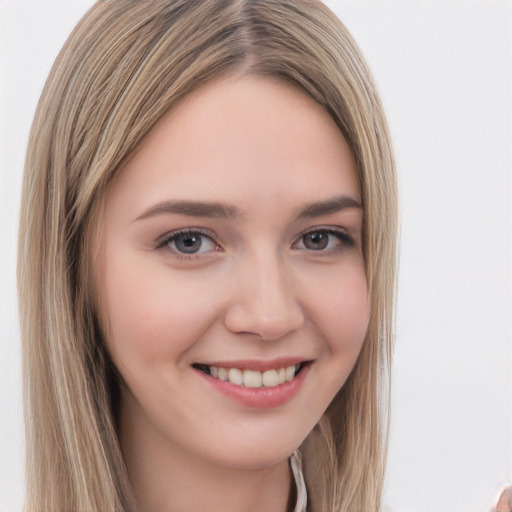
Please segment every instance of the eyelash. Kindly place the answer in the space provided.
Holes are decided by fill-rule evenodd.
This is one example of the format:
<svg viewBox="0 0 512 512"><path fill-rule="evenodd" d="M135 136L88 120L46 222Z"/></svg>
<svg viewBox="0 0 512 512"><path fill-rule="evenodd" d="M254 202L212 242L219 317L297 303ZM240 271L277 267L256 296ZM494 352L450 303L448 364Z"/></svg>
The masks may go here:
<svg viewBox="0 0 512 512"><path fill-rule="evenodd" d="M175 249L171 249L168 245L175 242L181 238L188 236L191 237L198 237L206 238L212 242L216 247L216 250L219 250L220 246L216 241L215 237L211 233L203 231L200 229L186 229L173 232L165 235L156 240L154 249L169 249L175 257L185 260L190 260L198 257L203 253L192 253L188 254Z"/></svg>
<svg viewBox="0 0 512 512"><path fill-rule="evenodd" d="M296 245L299 241L303 242L304 238L309 235L318 234L327 235L331 235L335 237L339 240L341 247L328 250L321 249L316 251L314 249L310 249L310 251L315 252L329 252L351 248L355 246L355 239L351 236L344 230L340 229L326 228L315 228L306 231L299 236L296 241L293 245ZM303 250L308 250L307 248Z"/></svg>
<svg viewBox="0 0 512 512"><path fill-rule="evenodd" d="M154 249L169 249L175 257L184 260L191 260L200 257L202 253L191 253L187 254L176 249L171 249L168 245L186 236L193 237L202 237L207 238L210 242L216 246L216 251L221 250L221 246L217 242L216 238L209 232L202 231L201 229L186 229L173 232L165 235L156 240L154 245ZM335 236L339 241L341 247L336 247L328 249L317 249L319 250L305 248L297 250L303 250L320 253L324 253L336 251L339 252L345 249L351 248L355 246L355 239L344 230L329 228L315 228L304 232L299 235L296 241L292 244L292 248L297 248L298 243L304 243L305 236L318 234Z"/></svg>

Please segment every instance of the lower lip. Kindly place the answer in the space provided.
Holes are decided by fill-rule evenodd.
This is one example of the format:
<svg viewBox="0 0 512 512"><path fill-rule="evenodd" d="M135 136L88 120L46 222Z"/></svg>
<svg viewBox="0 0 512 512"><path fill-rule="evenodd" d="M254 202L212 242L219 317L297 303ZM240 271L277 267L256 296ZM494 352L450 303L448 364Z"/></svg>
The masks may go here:
<svg viewBox="0 0 512 512"><path fill-rule="evenodd" d="M262 409L267 408L279 407L292 400L294 396L298 393L312 365L308 364L290 381L284 383L274 387L264 387L252 388L233 384L228 381L223 381L215 378L207 374L200 370L195 370L201 376L213 387L224 395L249 407Z"/></svg>

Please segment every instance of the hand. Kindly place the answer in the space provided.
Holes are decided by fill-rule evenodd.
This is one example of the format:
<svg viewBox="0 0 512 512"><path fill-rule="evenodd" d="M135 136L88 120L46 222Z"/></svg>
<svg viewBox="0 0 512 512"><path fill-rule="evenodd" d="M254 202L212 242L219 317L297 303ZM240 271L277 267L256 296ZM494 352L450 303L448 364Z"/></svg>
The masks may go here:
<svg viewBox="0 0 512 512"><path fill-rule="evenodd" d="M501 491L497 500L491 512L512 512L512 484L504 487Z"/></svg>

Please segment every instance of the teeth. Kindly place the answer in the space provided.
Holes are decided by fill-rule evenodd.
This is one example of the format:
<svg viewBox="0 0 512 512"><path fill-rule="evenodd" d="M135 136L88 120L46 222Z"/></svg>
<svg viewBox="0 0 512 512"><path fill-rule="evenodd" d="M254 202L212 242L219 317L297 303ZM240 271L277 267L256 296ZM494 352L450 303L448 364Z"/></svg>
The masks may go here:
<svg viewBox="0 0 512 512"><path fill-rule="evenodd" d="M296 369L295 366L290 366L285 368L285 375L286 381L290 381L294 378Z"/></svg>
<svg viewBox="0 0 512 512"><path fill-rule="evenodd" d="M247 387L254 387L254 388L263 386L262 385L262 376L261 372L257 371L245 370L243 373L243 385Z"/></svg>
<svg viewBox="0 0 512 512"><path fill-rule="evenodd" d="M292 380L295 376L299 365L291 365L287 367L276 369L271 369L263 372L250 370L241 370L237 368L209 367L210 375L213 377L223 381L228 381L236 385L240 385L253 388L264 387L274 387Z"/></svg>
<svg viewBox="0 0 512 512"><path fill-rule="evenodd" d="M223 368L216 368L217 372L217 377L219 380L226 381L228 380L228 373L227 369ZM210 367L210 372L213 368L215 367Z"/></svg>
<svg viewBox="0 0 512 512"><path fill-rule="evenodd" d="M244 384L243 383L243 376L242 371L236 368L230 368L228 372L228 380L232 383L238 385Z"/></svg>
<svg viewBox="0 0 512 512"><path fill-rule="evenodd" d="M279 384L278 376L278 372L275 370L266 370L262 375L262 382L264 386L269 387L274 387Z"/></svg>

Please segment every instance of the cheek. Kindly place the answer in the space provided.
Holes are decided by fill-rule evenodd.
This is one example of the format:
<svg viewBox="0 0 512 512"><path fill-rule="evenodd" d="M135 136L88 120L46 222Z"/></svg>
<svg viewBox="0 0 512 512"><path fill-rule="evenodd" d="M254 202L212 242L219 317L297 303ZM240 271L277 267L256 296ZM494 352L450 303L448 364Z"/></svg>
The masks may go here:
<svg viewBox="0 0 512 512"><path fill-rule="evenodd" d="M339 272L334 272L328 276L317 276L316 284L323 283L321 287L315 285L315 290L309 290L311 318L319 331L320 337L322 357L318 360L317 374L319 389L323 389L323 399L320 412L322 414L340 389L345 383L355 365L363 344L368 326L370 309L366 277L362 266L356 265L346 268L341 268Z"/></svg>
<svg viewBox="0 0 512 512"><path fill-rule="evenodd" d="M348 279L344 280L342 288L333 286L330 301L324 301L325 309L321 312L324 338L326 342L324 347L325 363L319 376L321 387L325 389L326 397L325 408L326 408L346 382L355 365L363 345L368 326L370 310L367 289L367 284L364 274L352 276Z"/></svg>
<svg viewBox="0 0 512 512"><path fill-rule="evenodd" d="M332 350L355 347L356 351L360 349L367 331L369 319L369 305L366 278L352 280L346 288L346 293L340 294L337 299L332 301L332 309L330 313L335 320L333 322L335 331L332 346ZM335 342L339 339L339 343Z"/></svg>
<svg viewBox="0 0 512 512"><path fill-rule="evenodd" d="M120 367L161 361L163 365L173 361L179 363L181 355L185 353L201 335L212 314L208 298L199 282L188 278L185 283L180 282L184 279L161 265L145 264L142 258L122 256L115 258L115 264L106 262L103 283L103 303L108 321L108 331L107 340L115 362Z"/></svg>
<svg viewBox="0 0 512 512"><path fill-rule="evenodd" d="M324 280L324 286L309 295L312 306L311 307L314 322L319 327L326 342L325 349L334 355L339 355L350 361L355 360L364 340L368 325L370 312L366 279L362 268L356 267L353 271L344 273L337 276L332 274L329 279Z"/></svg>

